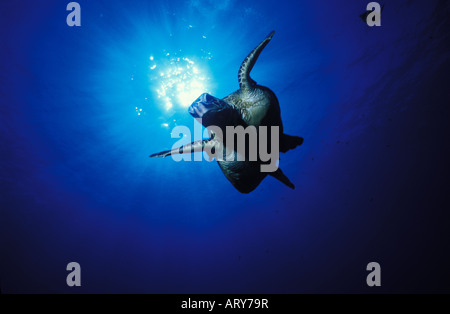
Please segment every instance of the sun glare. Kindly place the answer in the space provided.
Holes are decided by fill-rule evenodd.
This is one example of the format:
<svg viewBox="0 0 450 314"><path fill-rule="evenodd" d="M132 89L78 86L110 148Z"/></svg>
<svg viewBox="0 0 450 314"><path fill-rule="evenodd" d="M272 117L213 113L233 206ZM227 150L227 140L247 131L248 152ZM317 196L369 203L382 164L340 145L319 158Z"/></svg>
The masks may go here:
<svg viewBox="0 0 450 314"><path fill-rule="evenodd" d="M151 83L151 88L154 92L162 107L167 111L179 108L186 108L201 94L205 92L209 92L209 84L210 79L206 70L206 66L190 58L178 56L180 53L170 53L165 51L160 59L153 56L149 56L149 76ZM200 59L211 59L211 54L206 57Z"/></svg>

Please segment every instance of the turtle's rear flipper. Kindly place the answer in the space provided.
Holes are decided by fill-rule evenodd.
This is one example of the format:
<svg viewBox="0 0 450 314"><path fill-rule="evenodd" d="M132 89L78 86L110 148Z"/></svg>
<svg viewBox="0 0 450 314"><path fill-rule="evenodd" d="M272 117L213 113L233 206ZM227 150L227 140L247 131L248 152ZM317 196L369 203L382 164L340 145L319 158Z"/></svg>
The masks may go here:
<svg viewBox="0 0 450 314"><path fill-rule="evenodd" d="M283 183L292 189L295 189L295 186L287 177L281 170L279 167L275 172L272 172L268 174L272 176Z"/></svg>
<svg viewBox="0 0 450 314"><path fill-rule="evenodd" d="M294 148L302 144L304 140L302 137L288 135L283 133L280 137L280 152L285 153L289 150Z"/></svg>

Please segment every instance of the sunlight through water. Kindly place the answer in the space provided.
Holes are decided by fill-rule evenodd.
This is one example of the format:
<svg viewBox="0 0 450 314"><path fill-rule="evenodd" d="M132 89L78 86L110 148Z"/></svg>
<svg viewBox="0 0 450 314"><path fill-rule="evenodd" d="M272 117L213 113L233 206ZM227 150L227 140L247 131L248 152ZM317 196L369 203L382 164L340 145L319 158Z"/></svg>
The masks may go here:
<svg viewBox="0 0 450 314"><path fill-rule="evenodd" d="M157 58L152 55L149 58L149 72L150 88L159 102L161 108L166 111L172 110L183 109L187 108L199 95L205 92L210 92L210 83L211 79L205 62L213 57L207 52L205 57L201 57L200 60L191 57L181 56L181 49L179 53L171 53L164 50L161 58Z"/></svg>

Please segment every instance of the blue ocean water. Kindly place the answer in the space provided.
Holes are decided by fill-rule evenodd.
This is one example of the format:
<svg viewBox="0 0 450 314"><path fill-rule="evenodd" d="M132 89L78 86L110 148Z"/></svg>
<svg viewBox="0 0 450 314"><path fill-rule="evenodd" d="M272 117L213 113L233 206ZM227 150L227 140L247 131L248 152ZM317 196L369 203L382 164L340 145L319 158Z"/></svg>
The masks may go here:
<svg viewBox="0 0 450 314"><path fill-rule="evenodd" d="M239 1L235 0L149 1L78 1L81 7L81 27L68 27L66 1L19 1L0 2L0 130L1 138L0 155L0 287L2 292L123 293L255 293L374 292L366 284L366 265L374 260L382 265L383 283L376 292L448 292L448 269L449 147L448 143L449 99L449 4L445 1L389 1L382 12L382 27L368 27L359 17L365 10L368 1ZM305 144L281 156L280 167L296 186L294 191L268 176L252 194L240 194L226 179L215 162L147 158L150 154L170 148L178 140L170 137L174 126L186 125L194 132L195 122L186 109L203 91L221 98L238 89L237 71L244 58L273 29L276 33L252 70L252 79L276 92L286 133L304 137ZM66 286L66 264L75 261L82 266L82 287Z"/></svg>

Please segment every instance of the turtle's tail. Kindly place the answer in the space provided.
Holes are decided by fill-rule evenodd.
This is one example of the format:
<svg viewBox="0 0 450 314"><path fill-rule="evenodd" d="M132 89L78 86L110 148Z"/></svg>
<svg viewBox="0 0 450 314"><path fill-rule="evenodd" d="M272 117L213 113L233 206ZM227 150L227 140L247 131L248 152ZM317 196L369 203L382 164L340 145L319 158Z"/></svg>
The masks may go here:
<svg viewBox="0 0 450 314"><path fill-rule="evenodd" d="M245 92L251 90L257 83L250 78L250 73L257 59L264 48L269 42L272 38L275 32L276 31L272 31L256 48L251 51L251 52L245 59L242 63L239 70L238 75L240 89Z"/></svg>

